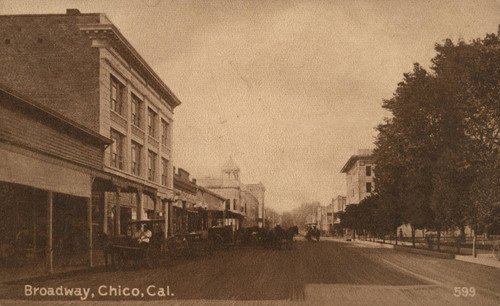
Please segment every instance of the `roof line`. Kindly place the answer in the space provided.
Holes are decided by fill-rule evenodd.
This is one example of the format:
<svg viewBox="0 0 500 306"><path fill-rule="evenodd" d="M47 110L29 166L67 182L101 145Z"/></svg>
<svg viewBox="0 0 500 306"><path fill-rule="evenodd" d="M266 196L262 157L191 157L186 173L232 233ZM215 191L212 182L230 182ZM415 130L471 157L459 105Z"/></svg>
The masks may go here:
<svg viewBox="0 0 500 306"><path fill-rule="evenodd" d="M137 61L151 76L161 90L171 98L171 101L174 107L179 106L181 103L179 99L174 94L152 68L132 45L123 35L115 25L113 23L109 24L79 24L79 30L84 31L93 32L101 30L106 31L111 31L122 45L135 57ZM169 101L165 101L170 104Z"/></svg>

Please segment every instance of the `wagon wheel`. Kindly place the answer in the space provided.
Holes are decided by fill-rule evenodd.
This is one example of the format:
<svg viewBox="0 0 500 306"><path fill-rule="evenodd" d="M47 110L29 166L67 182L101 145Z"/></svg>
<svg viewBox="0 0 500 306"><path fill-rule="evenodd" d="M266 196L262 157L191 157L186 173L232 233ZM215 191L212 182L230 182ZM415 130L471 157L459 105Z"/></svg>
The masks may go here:
<svg viewBox="0 0 500 306"><path fill-rule="evenodd" d="M217 234L212 239L213 243L213 248L214 250L218 250L222 249L224 245L224 241L223 237Z"/></svg>
<svg viewBox="0 0 500 306"><path fill-rule="evenodd" d="M169 259L173 260L174 259L181 255L180 252L182 250L182 246L180 242L179 243L175 237L172 237L167 240L167 249L166 251L168 255Z"/></svg>
<svg viewBox="0 0 500 306"><path fill-rule="evenodd" d="M149 268L153 268L154 266L154 262L153 258L152 253L149 246L144 250L144 261L147 267Z"/></svg>
<svg viewBox="0 0 500 306"><path fill-rule="evenodd" d="M214 249L214 241L213 239L209 239L208 246L208 255L211 256L213 255Z"/></svg>
<svg viewBox="0 0 500 306"><path fill-rule="evenodd" d="M158 267L161 257L161 249L159 248L154 247L152 248L150 247L149 255L152 267L154 268Z"/></svg>
<svg viewBox="0 0 500 306"><path fill-rule="evenodd" d="M500 261L500 240L499 240L495 242L492 248L493 253L496 259Z"/></svg>

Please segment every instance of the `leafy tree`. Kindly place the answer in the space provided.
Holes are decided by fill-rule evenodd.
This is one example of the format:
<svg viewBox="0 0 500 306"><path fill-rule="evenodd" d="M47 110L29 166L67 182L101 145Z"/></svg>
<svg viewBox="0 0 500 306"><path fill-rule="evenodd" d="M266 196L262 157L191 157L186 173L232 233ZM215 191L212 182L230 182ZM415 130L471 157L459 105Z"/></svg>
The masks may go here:
<svg viewBox="0 0 500 306"><path fill-rule="evenodd" d="M375 218L382 219L386 217L386 223L377 223L380 229L393 230L402 223L411 223L413 237L416 228L432 228L438 230L438 249L440 232L450 228L463 228L468 223L476 233L482 229L492 229L499 218L500 204L499 192L500 188L500 48L499 34L489 34L483 39L478 39L468 43L460 42L455 45L450 39L435 47L437 54L433 60L432 74L415 64L412 72L405 74L393 97L383 102L383 107L392 113L392 117L378 127L379 133L376 142L375 159L377 163L376 172L376 184L380 198Z"/></svg>
<svg viewBox="0 0 500 306"><path fill-rule="evenodd" d="M369 235L373 238L375 238L377 234L377 220L375 216L376 211L378 207L379 202L379 198L377 194L372 194L364 199L358 204L359 216L359 221L361 229L365 232L365 236Z"/></svg>

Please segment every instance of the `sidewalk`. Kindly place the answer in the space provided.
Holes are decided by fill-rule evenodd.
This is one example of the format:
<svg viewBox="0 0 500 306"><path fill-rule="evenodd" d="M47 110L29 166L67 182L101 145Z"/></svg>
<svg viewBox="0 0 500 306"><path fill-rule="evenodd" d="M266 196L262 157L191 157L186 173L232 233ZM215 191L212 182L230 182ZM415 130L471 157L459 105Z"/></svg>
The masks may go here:
<svg viewBox="0 0 500 306"><path fill-rule="evenodd" d="M329 237L321 237L321 240L327 241L331 241L353 245L355 245L359 247L374 248L388 248L393 249L395 245L380 243L382 242L377 242L358 240L352 240L350 241L346 240L351 238Z"/></svg>
<svg viewBox="0 0 500 306"><path fill-rule="evenodd" d="M493 254L489 253L479 253L475 259L472 255L455 255L455 260L484 265L493 267L500 268L500 261L495 258ZM384 248L390 248L394 249L394 244L390 244L386 243L378 242L365 241L361 240L347 241L348 238L332 237L323 237L320 239L327 241L332 241L354 245L361 247ZM411 246L411 242L399 242L398 245L407 246Z"/></svg>
<svg viewBox="0 0 500 306"><path fill-rule="evenodd" d="M472 256L456 255L455 258L457 260L473 263L478 264L499 268L500 270L500 261L495 258L493 254L477 254L477 257L475 258Z"/></svg>

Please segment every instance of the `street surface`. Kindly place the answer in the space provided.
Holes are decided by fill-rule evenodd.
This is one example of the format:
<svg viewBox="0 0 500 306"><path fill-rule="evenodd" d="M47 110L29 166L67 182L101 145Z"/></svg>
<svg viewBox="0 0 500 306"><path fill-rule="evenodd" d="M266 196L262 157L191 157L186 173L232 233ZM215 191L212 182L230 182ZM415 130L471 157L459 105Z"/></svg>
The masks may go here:
<svg viewBox="0 0 500 306"><path fill-rule="evenodd" d="M25 296L25 286L52 288L63 286L67 288L89 288L94 297L88 296L86 302L121 300L143 304L146 300L156 304L167 302L182 304L203 300L208 304L217 303L221 300L240 301L255 301L266 304L281 303L355 305L500 305L500 269L463 262L398 252L390 249L383 249L329 241L313 242L297 241L294 250L271 250L251 248L237 248L218 251L213 256L186 260L177 260L155 269L131 267L118 271L99 270L37 281L24 281L0 284L0 305L6 305L20 299L46 301L80 301L79 297L59 297ZM144 297L110 296L110 288L138 288ZM467 288L467 296L456 297L455 287ZM168 291L168 297L157 296L161 290ZM99 286L101 290L106 296L99 293ZM473 287L474 297L470 294ZM148 293L157 294L152 297Z"/></svg>

